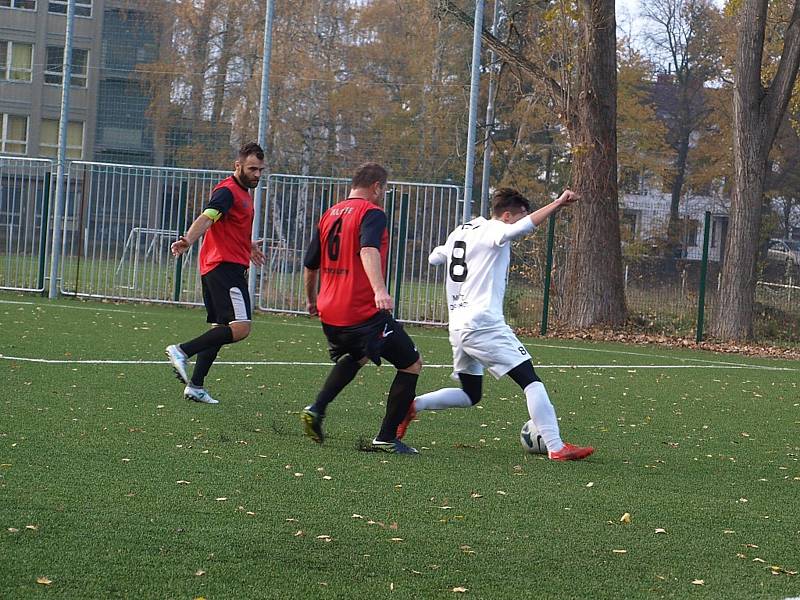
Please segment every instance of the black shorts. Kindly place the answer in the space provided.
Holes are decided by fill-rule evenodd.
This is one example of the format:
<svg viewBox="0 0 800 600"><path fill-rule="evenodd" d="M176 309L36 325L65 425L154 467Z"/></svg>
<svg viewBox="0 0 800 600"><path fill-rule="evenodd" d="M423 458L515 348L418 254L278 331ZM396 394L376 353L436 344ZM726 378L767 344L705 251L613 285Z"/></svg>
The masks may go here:
<svg viewBox="0 0 800 600"><path fill-rule="evenodd" d="M419 358L419 354L412 340L401 325L387 312L382 311L368 320L353 326L334 326L323 323L322 327L328 341L331 359L335 362L348 353L357 362L366 356L379 366L383 357L398 369L404 369L415 363Z"/></svg>
<svg viewBox="0 0 800 600"><path fill-rule="evenodd" d="M252 318L247 278L247 267L234 263L221 263L201 277L203 298L207 313L207 322L217 324L226 325L232 322L245 321L250 321Z"/></svg>

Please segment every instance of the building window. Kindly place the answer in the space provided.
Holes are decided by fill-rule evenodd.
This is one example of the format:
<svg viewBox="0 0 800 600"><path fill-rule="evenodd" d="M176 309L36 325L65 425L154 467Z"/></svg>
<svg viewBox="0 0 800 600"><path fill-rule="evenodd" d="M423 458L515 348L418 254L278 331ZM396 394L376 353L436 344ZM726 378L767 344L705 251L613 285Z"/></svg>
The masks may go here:
<svg viewBox="0 0 800 600"><path fill-rule="evenodd" d="M64 48L56 46L48 46L46 57L46 69L44 75L44 80L46 84L50 84L61 85L63 68ZM76 87L87 87L88 62L88 50L74 48L72 52L71 86Z"/></svg>
<svg viewBox="0 0 800 600"><path fill-rule="evenodd" d="M92 5L92 0L76 0L75 7L75 15L82 17L91 17ZM67 14L67 0L49 0L49 7L48 9L50 13Z"/></svg>
<svg viewBox="0 0 800 600"><path fill-rule="evenodd" d="M0 81L31 81L33 48L32 44L8 41L0 41Z"/></svg>
<svg viewBox="0 0 800 600"><path fill-rule="evenodd" d="M699 221L697 220L686 217L684 221L684 248L687 248L697 246L697 238L699 226Z"/></svg>
<svg viewBox="0 0 800 600"><path fill-rule="evenodd" d="M24 116L4 114L0 114L0 152L4 152L14 154L26 154L27 150L28 126L28 117Z"/></svg>
<svg viewBox="0 0 800 600"><path fill-rule="evenodd" d="M0 7L3 7L15 9L32 10L36 10L36 0L0 0Z"/></svg>
<svg viewBox="0 0 800 600"><path fill-rule="evenodd" d="M57 158L58 146L59 120L55 119L43 119L41 124L40 141L40 156L47 157ZM66 158L71 159L78 160L82 158L84 124L83 122L68 122L67 133Z"/></svg>

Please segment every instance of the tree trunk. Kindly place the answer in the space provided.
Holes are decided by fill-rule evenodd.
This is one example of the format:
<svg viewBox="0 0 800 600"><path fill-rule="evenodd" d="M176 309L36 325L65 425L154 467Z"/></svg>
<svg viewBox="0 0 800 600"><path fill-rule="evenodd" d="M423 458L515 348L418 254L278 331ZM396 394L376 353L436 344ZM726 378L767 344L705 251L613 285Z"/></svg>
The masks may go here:
<svg viewBox="0 0 800 600"><path fill-rule="evenodd" d="M584 13L582 39L585 56L579 60L581 71L575 118L570 124L570 134L574 149L574 188L582 194L582 199L574 209L570 244L567 255L564 317L568 326L581 328L597 324L619 325L626 320L626 311L623 284L618 205L616 127L616 26L613 0L583 0Z"/></svg>
<svg viewBox="0 0 800 600"><path fill-rule="evenodd" d="M222 117L225 96L228 71L228 65L230 60L231 46L234 40L233 35L234 19L232 13L232 9L229 7L226 14L224 27L226 27L222 35L220 53L215 76L213 95L213 104L211 120L214 125L218 124Z"/></svg>
<svg viewBox="0 0 800 600"><path fill-rule="evenodd" d="M681 137L678 144L674 175L671 187L671 193L670 212L667 233L667 247L669 251L668 259L678 258L676 255L676 251L682 241L680 234L680 219L679 208L684 184L686 176L687 162L689 149L689 140L691 132L687 130L681 132Z"/></svg>
<svg viewBox="0 0 800 600"><path fill-rule="evenodd" d="M756 262L767 158L792 91L800 63L800 0L795 0L792 16L786 29L784 46L777 72L767 89L762 86L762 61L768 0L744 0L740 9L736 61L736 79L733 102L734 114L734 188L731 201L730 218L717 310L711 327L712 335L727 340L752 339L756 280Z"/></svg>

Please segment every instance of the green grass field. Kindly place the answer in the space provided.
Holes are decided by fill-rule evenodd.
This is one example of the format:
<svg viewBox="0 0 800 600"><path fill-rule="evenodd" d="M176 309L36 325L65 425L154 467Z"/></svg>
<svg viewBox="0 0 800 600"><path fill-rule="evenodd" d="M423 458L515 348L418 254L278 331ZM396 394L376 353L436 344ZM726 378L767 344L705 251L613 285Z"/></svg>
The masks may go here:
<svg viewBox="0 0 800 600"><path fill-rule="evenodd" d="M486 380L484 401L475 409L421 414L405 439L422 451L420 457L392 456L356 451L358 440L376 434L393 369L367 367L328 411L326 444L318 447L303 436L297 414L314 396L329 367L319 324L309 319L258 314L252 337L223 351L206 384L222 404L211 406L187 403L162 354L166 344L188 339L204 330L204 313L197 309L47 299L0 293L0 366L4 382L0 396L0 598L517 598L788 598L800 594L800 364L691 351L543 339L525 340L556 407L565 440L597 447L589 461L559 464L522 452L517 435L527 416L522 395L511 380ZM427 364L419 381L420 392L449 385L449 347L444 330L410 328Z"/></svg>

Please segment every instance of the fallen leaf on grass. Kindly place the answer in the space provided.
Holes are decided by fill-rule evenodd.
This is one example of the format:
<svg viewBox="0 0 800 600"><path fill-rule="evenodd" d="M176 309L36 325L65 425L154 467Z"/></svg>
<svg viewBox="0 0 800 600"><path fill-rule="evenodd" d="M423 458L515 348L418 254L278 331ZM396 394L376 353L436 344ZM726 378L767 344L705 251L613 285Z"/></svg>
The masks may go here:
<svg viewBox="0 0 800 600"><path fill-rule="evenodd" d="M784 574L790 576L794 576L798 574L798 571L793 571L785 569L777 565L769 567L773 575L777 575Z"/></svg>
<svg viewBox="0 0 800 600"><path fill-rule="evenodd" d="M186 480L178 480L176 483L180 485L187 485L191 483L190 481Z"/></svg>
<svg viewBox="0 0 800 600"><path fill-rule="evenodd" d="M6 530L12 533L16 533L20 531L19 530L18 528L10 527Z"/></svg>
<svg viewBox="0 0 800 600"><path fill-rule="evenodd" d="M202 576L206 574L206 571L202 570L203 569L199 569L193 574L196 576Z"/></svg>
<svg viewBox="0 0 800 600"><path fill-rule="evenodd" d="M619 522L627 524L631 523L631 517L630 513L626 512L620 517Z"/></svg>
<svg viewBox="0 0 800 600"><path fill-rule="evenodd" d="M327 535L319 535L315 537L317 538L315 539L321 540L325 542L330 542L334 539L331 536Z"/></svg>
<svg viewBox="0 0 800 600"><path fill-rule="evenodd" d="M462 587L455 587L450 591L457 593L464 593L468 591L468 588Z"/></svg>
<svg viewBox="0 0 800 600"><path fill-rule="evenodd" d="M627 550L623 549L613 549L612 552L615 553L619 554L623 554L627 553Z"/></svg>
<svg viewBox="0 0 800 600"><path fill-rule="evenodd" d="M36 582L38 584L44 585L48 585L52 584L52 582L49 578L45 577L37 577Z"/></svg>
<svg viewBox="0 0 800 600"><path fill-rule="evenodd" d="M703 579L696 579L691 582L694 585L704 585L705 583Z"/></svg>
<svg viewBox="0 0 800 600"><path fill-rule="evenodd" d="M667 533L665 529L661 528L656 528L655 531L656 534L665 534Z"/></svg>
<svg viewBox="0 0 800 600"><path fill-rule="evenodd" d="M303 530L298 530L293 534L295 538L296 537L303 537L305 534Z"/></svg>
<svg viewBox="0 0 800 600"><path fill-rule="evenodd" d="M229 499L226 497L219 497L214 500L218 501L226 501Z"/></svg>
<svg viewBox="0 0 800 600"><path fill-rule="evenodd" d="M33 530L34 531L38 529L36 525L26 525L25 529L29 530Z"/></svg>

